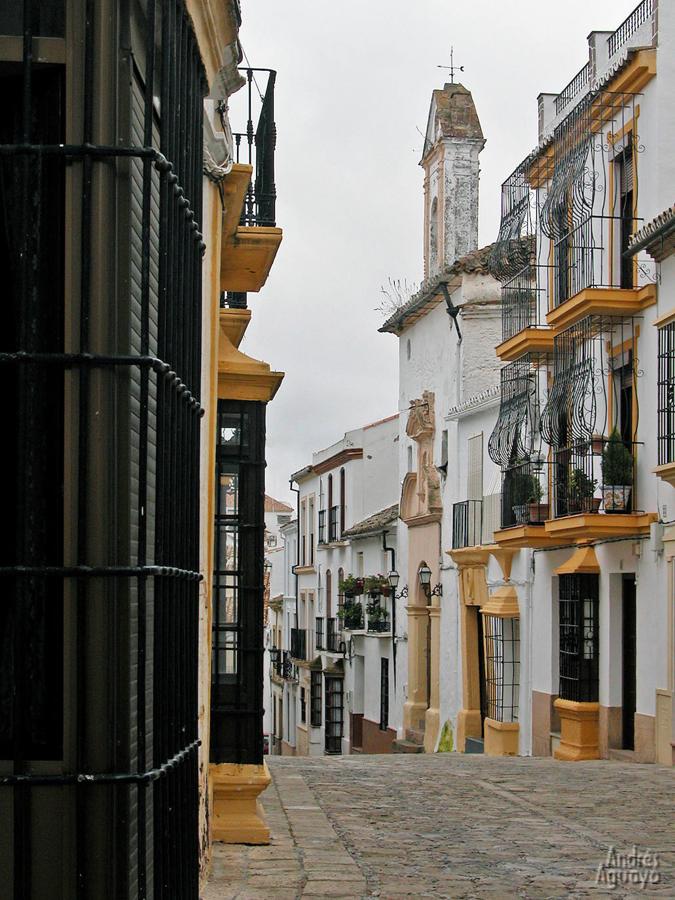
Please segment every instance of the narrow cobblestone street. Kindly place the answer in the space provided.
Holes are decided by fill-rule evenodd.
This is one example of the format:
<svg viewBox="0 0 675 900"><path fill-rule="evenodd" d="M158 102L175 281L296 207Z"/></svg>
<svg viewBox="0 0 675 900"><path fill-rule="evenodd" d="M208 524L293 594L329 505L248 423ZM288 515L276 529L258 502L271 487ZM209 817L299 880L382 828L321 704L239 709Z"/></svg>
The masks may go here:
<svg viewBox="0 0 675 900"><path fill-rule="evenodd" d="M672 769L611 762L566 764L547 759L500 759L456 754L420 756L351 756L327 758L270 758L273 783L262 798L274 839L270 847L214 846L211 878L202 900L242 900L246 898L357 897L539 898L654 895L675 898L675 840ZM645 886L596 884L597 868L606 861L609 847L627 855L634 846L658 856L658 866L646 865L639 871L658 874L659 883Z"/></svg>

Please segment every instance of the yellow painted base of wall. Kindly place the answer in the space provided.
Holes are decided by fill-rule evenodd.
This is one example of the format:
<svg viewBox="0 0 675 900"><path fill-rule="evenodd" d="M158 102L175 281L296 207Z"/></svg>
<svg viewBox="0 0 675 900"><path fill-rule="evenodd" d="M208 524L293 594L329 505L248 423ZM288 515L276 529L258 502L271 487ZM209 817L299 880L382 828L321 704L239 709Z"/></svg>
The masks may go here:
<svg viewBox="0 0 675 900"><path fill-rule="evenodd" d="M212 801L211 806L211 840L239 844L268 844L270 840L270 832L265 820L263 810L258 798L271 782L271 778L267 764L257 765L222 764L209 766Z"/></svg>
<svg viewBox="0 0 675 900"><path fill-rule="evenodd" d="M502 722L486 717L484 721L484 754L490 756L518 756L519 730L519 722Z"/></svg>
<svg viewBox="0 0 675 900"><path fill-rule="evenodd" d="M479 739L482 738L481 719L480 709L461 709L458 714L456 739L458 752L465 752L466 738L470 737Z"/></svg>
<svg viewBox="0 0 675 900"><path fill-rule="evenodd" d="M422 703L410 701L406 701L404 705L403 716L404 730L410 730L424 732L425 726L427 708L426 703Z"/></svg>
<svg viewBox="0 0 675 900"><path fill-rule="evenodd" d="M600 759L599 740L599 704L595 702L580 702L558 699L553 703L560 716L560 725L561 729L560 744L553 754L556 759L570 761Z"/></svg>

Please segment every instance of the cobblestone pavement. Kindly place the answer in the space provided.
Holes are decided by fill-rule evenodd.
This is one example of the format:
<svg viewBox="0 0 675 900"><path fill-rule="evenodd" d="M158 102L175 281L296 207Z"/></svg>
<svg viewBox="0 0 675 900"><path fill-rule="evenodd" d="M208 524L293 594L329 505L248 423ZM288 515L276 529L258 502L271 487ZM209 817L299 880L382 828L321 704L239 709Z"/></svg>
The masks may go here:
<svg viewBox="0 0 675 900"><path fill-rule="evenodd" d="M537 898L635 897L652 896L675 898L674 771L662 767L611 762L562 763L547 759L496 759L477 755L439 754L431 755L352 756L325 758L271 758L272 784L262 798L274 840L269 847L214 846L211 877L202 900L244 900L256 898L342 897ZM628 855L636 844L641 853L652 852L641 865L615 869L611 858L604 883L596 884L599 865L607 863L609 848ZM625 872L630 883L611 888L613 871ZM642 887L630 881L639 877L660 880Z"/></svg>

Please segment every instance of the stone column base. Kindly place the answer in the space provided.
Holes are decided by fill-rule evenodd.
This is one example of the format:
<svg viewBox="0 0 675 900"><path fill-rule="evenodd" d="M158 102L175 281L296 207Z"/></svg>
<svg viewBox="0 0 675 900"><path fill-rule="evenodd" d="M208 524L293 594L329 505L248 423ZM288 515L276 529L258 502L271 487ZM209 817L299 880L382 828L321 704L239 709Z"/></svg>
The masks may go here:
<svg viewBox="0 0 675 900"><path fill-rule="evenodd" d="M409 700L405 702L403 712L403 720L404 728L416 731L423 733L425 729L427 707L425 702L416 702Z"/></svg>
<svg viewBox="0 0 675 900"><path fill-rule="evenodd" d="M457 721L457 731L456 735L457 747L457 752L465 752L466 740L467 737L481 739L482 737L480 709L462 709L458 712Z"/></svg>
<svg viewBox="0 0 675 900"><path fill-rule="evenodd" d="M560 699L555 700L554 705L560 714L561 732L560 744L554 753L554 757L560 760L575 761L600 759L599 742L599 702L579 702Z"/></svg>
<svg viewBox="0 0 675 900"><path fill-rule="evenodd" d="M440 726L440 710L431 707L426 710L425 718L424 743L425 753L431 753L435 752Z"/></svg>
<svg viewBox="0 0 675 900"><path fill-rule="evenodd" d="M486 717L484 721L484 753L489 756L518 756L519 730L519 722L502 722Z"/></svg>
<svg viewBox="0 0 675 900"><path fill-rule="evenodd" d="M237 844L269 844L270 835L258 797L272 781L267 765L263 765L247 764L214 764L209 767L211 794L211 840Z"/></svg>

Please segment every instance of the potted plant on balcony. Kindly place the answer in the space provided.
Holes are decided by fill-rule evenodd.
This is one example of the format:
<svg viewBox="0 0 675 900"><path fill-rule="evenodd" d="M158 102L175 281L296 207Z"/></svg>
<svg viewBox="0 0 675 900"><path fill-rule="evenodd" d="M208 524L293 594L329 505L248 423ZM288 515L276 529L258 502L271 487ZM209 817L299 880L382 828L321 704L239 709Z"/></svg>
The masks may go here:
<svg viewBox="0 0 675 900"><path fill-rule="evenodd" d="M569 481L568 489L568 509L569 513L589 512L597 512L599 508L601 500L593 496L597 485L597 480L587 475L583 469L577 467L572 470Z"/></svg>
<svg viewBox="0 0 675 900"><path fill-rule="evenodd" d="M512 477L511 492L513 503L512 509L517 524L527 524L531 522L541 522L548 518L548 504L540 504L543 496L543 490L537 476L525 471L516 471Z"/></svg>
<svg viewBox="0 0 675 900"><path fill-rule="evenodd" d="M378 575L366 577L364 581L364 591L370 595L371 597L388 596L390 592L390 586L387 577L379 573Z"/></svg>
<svg viewBox="0 0 675 900"><path fill-rule="evenodd" d="M363 594L364 586L364 578L356 577L350 574L343 580L339 582L339 592L349 599Z"/></svg>
<svg viewBox="0 0 675 900"><path fill-rule="evenodd" d="M633 479L633 458L630 451L622 439L618 430L614 428L603 451L602 457L603 495L605 512L628 512Z"/></svg>
<svg viewBox="0 0 675 900"><path fill-rule="evenodd" d="M345 630L355 630L363 627L363 608L360 601L350 600L346 599L344 603L338 611L338 616L342 621Z"/></svg>
<svg viewBox="0 0 675 900"><path fill-rule="evenodd" d="M381 631L385 629L387 618L387 610L380 604L379 600L373 600L367 605L366 610L368 617L368 629L371 631Z"/></svg>

